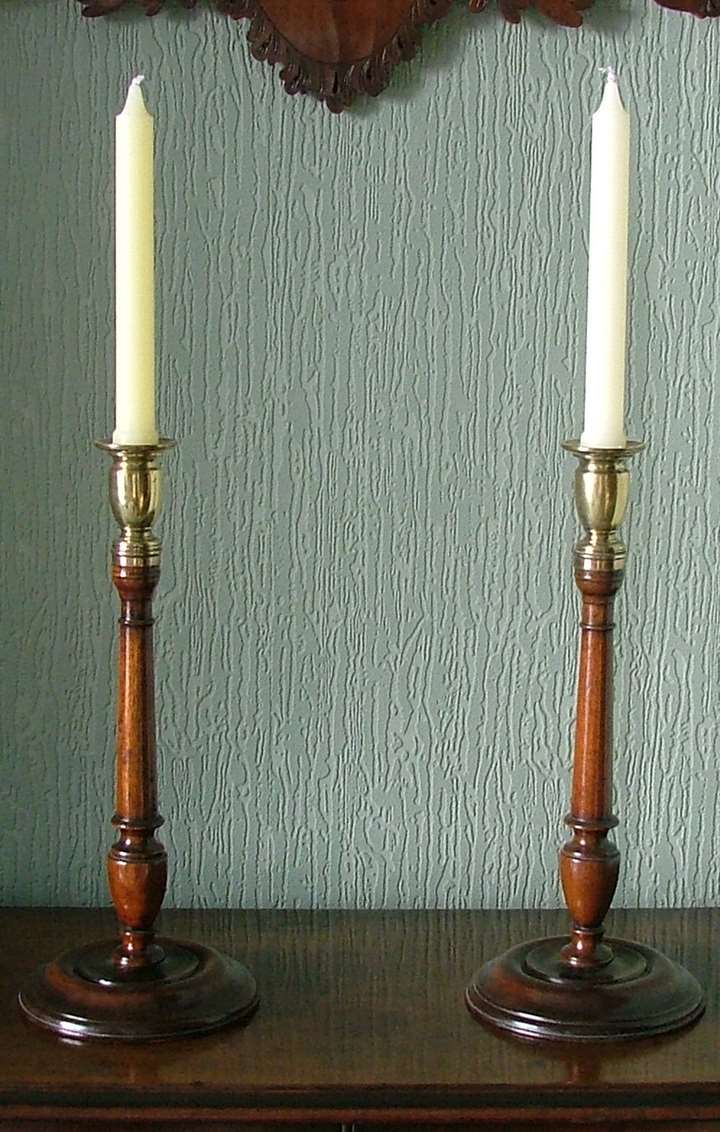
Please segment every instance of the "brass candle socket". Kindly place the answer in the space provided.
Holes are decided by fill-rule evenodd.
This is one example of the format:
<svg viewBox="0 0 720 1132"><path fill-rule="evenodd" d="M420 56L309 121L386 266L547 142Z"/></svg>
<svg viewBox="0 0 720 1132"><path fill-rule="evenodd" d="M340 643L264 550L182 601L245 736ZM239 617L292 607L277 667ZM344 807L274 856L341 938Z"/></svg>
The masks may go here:
<svg viewBox="0 0 720 1132"><path fill-rule="evenodd" d="M122 532L113 545L113 555L115 563L122 566L159 566L161 543L151 528L160 508L161 498L161 470L157 461L158 455L175 447L175 440L162 438L154 445L119 445L107 440L96 442L97 447L112 454L112 464L109 475L111 508Z"/></svg>
<svg viewBox="0 0 720 1132"><path fill-rule="evenodd" d="M622 571L625 564L626 548L618 532L625 517L629 500L630 473L625 461L640 452L644 446L643 441L629 441L621 448L595 448L584 446L576 439L563 442L562 447L577 457L579 465L575 473L575 503L578 516L586 532L575 545L576 568L586 569Z"/></svg>

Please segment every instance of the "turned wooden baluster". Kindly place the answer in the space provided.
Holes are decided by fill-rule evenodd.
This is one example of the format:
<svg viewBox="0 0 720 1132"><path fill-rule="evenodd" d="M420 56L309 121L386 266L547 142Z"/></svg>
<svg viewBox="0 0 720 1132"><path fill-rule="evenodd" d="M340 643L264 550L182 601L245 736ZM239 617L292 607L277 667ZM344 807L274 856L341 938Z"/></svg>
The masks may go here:
<svg viewBox="0 0 720 1132"><path fill-rule="evenodd" d="M590 969L607 964L612 958L612 951L603 941L603 922L612 901L618 878L620 855L615 845L607 839L608 831L618 823L612 813L613 703L613 614L614 596L622 581L622 571L608 570L596 571L578 568L575 575L582 597L581 642L578 683L576 737L570 814L565 819L574 834L561 850L560 863L562 885L573 923L571 940L562 952L562 957L575 968Z"/></svg>
<svg viewBox="0 0 720 1132"><path fill-rule="evenodd" d="M608 964L614 956L610 947L603 942L603 922L614 896L621 858L615 845L608 840L608 832L618 823L612 812L613 709L613 601L623 579L626 550L618 532L626 511L629 489L629 473L622 457L625 453L597 450L581 452L575 479L576 509L586 532L575 547L575 580L582 596L580 663L578 676L576 736L570 813L565 820L574 832L560 852L561 881L572 920L572 937L561 953L562 960L575 970L589 973Z"/></svg>
<svg viewBox="0 0 720 1132"><path fill-rule="evenodd" d="M101 440L97 445L111 454L110 494L113 513L122 531L113 546L113 579L121 602L116 763L116 840L108 855L109 884L120 926L120 939L99 940L68 950L33 973L19 993L19 1006L31 1021L69 1038L132 1041L205 1033L250 1017L258 1003L255 979L241 963L210 947L192 941L155 938L154 923L164 898L167 870L166 853L155 834L162 821L157 806L153 649L153 596L159 578L161 545L151 528L160 504L160 471L156 458L175 444L162 437L155 444L123 445Z"/></svg>
<svg viewBox="0 0 720 1132"><path fill-rule="evenodd" d="M155 455L170 444L164 441L161 446L129 447L115 450L110 477L111 504L122 533L113 546L113 580L121 600L116 768L116 811L112 820L119 834L108 855L109 886L121 928L121 941L113 956L117 968L129 976L148 974L164 959L163 949L155 943L153 925L164 899L167 876L167 853L155 835L163 820L158 811L155 731L152 598L159 578L161 545L151 528L160 506L160 472Z"/></svg>
<svg viewBox="0 0 720 1132"><path fill-rule="evenodd" d="M167 876L167 856L155 833L163 821L158 812L154 704L153 633L152 597L159 577L159 567L154 565L132 566L114 562L113 580L121 599L118 716L116 764L116 812L112 819L119 835L108 856L108 874L111 893L121 927L121 941L115 953L115 961L129 972L161 962L164 952L154 941L153 925L163 901Z"/></svg>
<svg viewBox="0 0 720 1132"><path fill-rule="evenodd" d="M575 504L585 532L575 546L575 578L582 597L581 638L571 810L566 820L573 834L560 853L561 880L572 921L571 934L524 942L489 960L475 972L466 990L466 1003L474 1017L522 1037L571 1041L621 1039L665 1033L694 1021L704 1009L702 990L692 974L646 944L615 938L605 941L603 922L616 888L620 859L618 850L608 839L608 831L618 823L612 813L613 703L613 603L623 578L626 550L618 531L627 510L629 490L628 459L640 451L643 443L632 440L615 449L590 448L573 439L562 445L579 459L575 479Z"/></svg>

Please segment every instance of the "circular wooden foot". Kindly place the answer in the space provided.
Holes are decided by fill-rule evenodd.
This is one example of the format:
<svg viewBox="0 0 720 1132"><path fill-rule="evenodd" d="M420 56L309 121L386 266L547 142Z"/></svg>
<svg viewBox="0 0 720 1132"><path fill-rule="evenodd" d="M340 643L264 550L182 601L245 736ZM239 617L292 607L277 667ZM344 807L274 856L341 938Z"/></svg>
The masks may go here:
<svg viewBox="0 0 720 1132"><path fill-rule="evenodd" d="M689 1024L701 1015L704 1009L703 993L696 979L684 968L648 946L621 940L607 940L614 956L608 964L589 974L570 973L560 957L560 950L567 942L566 936L522 943L484 965L474 976L466 992L466 1003L474 1017L522 1037L562 1040L617 1040L661 1034Z"/></svg>
<svg viewBox="0 0 720 1132"><path fill-rule="evenodd" d="M69 1038L146 1041L207 1032L249 1018L258 1005L255 980L245 966L215 950L189 942L160 939L164 958L145 971L123 975L111 958L117 946L117 940L100 942L66 953L34 973L18 995L21 1008L31 1021Z"/></svg>

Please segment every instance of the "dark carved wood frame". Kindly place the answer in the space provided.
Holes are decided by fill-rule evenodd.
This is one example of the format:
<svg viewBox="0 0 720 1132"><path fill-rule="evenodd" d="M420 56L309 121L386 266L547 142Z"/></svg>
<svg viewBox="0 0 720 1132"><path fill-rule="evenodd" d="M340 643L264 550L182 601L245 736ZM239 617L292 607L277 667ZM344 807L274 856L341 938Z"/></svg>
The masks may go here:
<svg viewBox="0 0 720 1132"><path fill-rule="evenodd" d="M303 36L296 33L293 42L282 32L282 19L270 20L262 0L211 0L218 10L233 19L251 21L247 35L254 58L281 66L280 77L287 92L313 94L335 113L346 109L358 94L377 95L387 86L394 67L400 62L412 58L417 48L421 28L446 16L452 5L452 0L406 0L404 14L394 32L383 41L378 40L364 57L349 61L329 61L315 57ZM582 22L582 12L593 0L497 0L502 14L510 23L518 23L523 10L534 7L556 23L577 28ZM78 0L86 17L105 16L129 4L135 4L151 17L159 12L166 0ZM661 6L691 13L700 18L720 16L720 0L655 0ZM361 24L384 0L355 0L358 24ZM304 0L284 0L274 6L284 12L302 5ZM487 0L468 0L470 10L478 12L486 8ZM194 8L198 0L177 0L185 8Z"/></svg>

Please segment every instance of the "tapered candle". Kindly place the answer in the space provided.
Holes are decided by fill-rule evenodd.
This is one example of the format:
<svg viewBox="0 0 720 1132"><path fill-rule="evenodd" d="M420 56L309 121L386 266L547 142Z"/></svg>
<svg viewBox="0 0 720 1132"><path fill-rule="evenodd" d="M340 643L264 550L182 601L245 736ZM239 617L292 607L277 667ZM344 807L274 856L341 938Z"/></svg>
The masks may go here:
<svg viewBox="0 0 720 1132"><path fill-rule="evenodd" d="M626 333L629 164L629 116L622 103L616 73L608 67L602 102L592 119L592 140L585 408L584 428L580 442L590 447L622 447L626 442L624 419Z"/></svg>
<svg viewBox="0 0 720 1132"><path fill-rule="evenodd" d="M124 108L116 119L116 417L113 441L122 444L154 444L158 438L155 416L154 268L153 120L144 104L141 75L132 80Z"/></svg>

